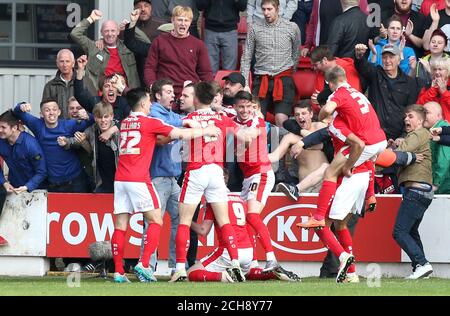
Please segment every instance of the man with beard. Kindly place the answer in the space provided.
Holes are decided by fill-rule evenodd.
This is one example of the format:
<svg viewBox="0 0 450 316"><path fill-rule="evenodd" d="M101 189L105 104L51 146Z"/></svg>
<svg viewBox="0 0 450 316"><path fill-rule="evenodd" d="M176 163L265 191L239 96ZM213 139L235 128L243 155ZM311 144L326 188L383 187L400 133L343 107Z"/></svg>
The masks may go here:
<svg viewBox="0 0 450 316"><path fill-rule="evenodd" d="M232 118L236 115L236 111L234 110L235 98L236 94L240 91L243 91L245 86L245 80L243 74L236 72L234 72L223 78L224 82L223 91L223 106L222 110L227 116ZM228 173L233 176L228 178L227 186L230 191L234 192L240 192L242 188L242 182L244 178L243 174L236 161L236 157L237 156L233 155L234 159L226 162L226 166ZM234 150L234 144L230 139L227 143L227 153Z"/></svg>
<svg viewBox="0 0 450 316"><path fill-rule="evenodd" d="M245 84L245 79L243 75L237 72L232 72L234 73L231 73L227 76L223 78L224 82L223 91L223 105L226 107L233 107L235 101L235 97L236 93L242 90L244 90Z"/></svg>

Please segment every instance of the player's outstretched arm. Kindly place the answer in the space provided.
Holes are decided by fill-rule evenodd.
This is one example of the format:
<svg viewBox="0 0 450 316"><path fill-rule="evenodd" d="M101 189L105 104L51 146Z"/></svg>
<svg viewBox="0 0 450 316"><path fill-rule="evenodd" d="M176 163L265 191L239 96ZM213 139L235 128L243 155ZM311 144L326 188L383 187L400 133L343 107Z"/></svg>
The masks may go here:
<svg viewBox="0 0 450 316"><path fill-rule="evenodd" d="M333 101L328 101L321 109L318 116L318 120L321 121L330 116L335 110L337 106L337 103Z"/></svg>
<svg viewBox="0 0 450 316"><path fill-rule="evenodd" d="M169 136L173 139L182 139L187 140L204 136L216 137L220 135L221 131L216 126L210 125L204 128L193 128L183 129L175 128L170 132Z"/></svg>
<svg viewBox="0 0 450 316"><path fill-rule="evenodd" d="M156 144L161 146L169 143L172 141L171 137L167 137L160 135L158 135L157 138Z"/></svg>

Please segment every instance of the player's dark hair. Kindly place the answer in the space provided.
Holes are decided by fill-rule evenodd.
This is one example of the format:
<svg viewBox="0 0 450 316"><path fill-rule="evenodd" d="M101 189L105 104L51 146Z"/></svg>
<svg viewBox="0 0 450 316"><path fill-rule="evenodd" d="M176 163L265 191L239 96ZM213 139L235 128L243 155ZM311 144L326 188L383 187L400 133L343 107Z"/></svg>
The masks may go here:
<svg viewBox="0 0 450 316"><path fill-rule="evenodd" d="M252 94L246 91L242 90L241 90L237 92L234 98L235 98L235 103L242 100L253 102L254 97L253 96Z"/></svg>
<svg viewBox="0 0 450 316"><path fill-rule="evenodd" d="M136 111L139 107L140 102L148 95L150 94L148 90L149 89L139 87L129 90L126 96L127 101L129 105L133 111Z"/></svg>
<svg viewBox="0 0 450 316"><path fill-rule="evenodd" d="M216 97L215 91L213 87L210 83L206 82L199 82L194 85L195 95L201 104L210 105L214 99L215 95Z"/></svg>

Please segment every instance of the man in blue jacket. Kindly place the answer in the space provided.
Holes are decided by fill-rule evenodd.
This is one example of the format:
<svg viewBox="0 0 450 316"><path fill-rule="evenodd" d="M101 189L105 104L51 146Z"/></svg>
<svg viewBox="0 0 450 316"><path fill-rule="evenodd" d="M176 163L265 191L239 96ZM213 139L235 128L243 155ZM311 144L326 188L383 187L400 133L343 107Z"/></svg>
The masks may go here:
<svg viewBox="0 0 450 316"><path fill-rule="evenodd" d="M8 166L9 172L7 179L5 178L2 168L0 168L0 216L8 193L12 193L19 194L23 192L30 192L40 187L41 183L47 177L46 162L42 149L35 138L29 134L20 130L18 118L13 115L12 111L9 110L0 115L0 156ZM0 246L5 245L9 243L0 235Z"/></svg>
<svg viewBox="0 0 450 316"><path fill-rule="evenodd" d="M61 137L73 137L75 132L79 131L83 131L94 122L91 114L89 120L70 120L58 119L61 112L59 106L55 100L49 99L41 102L41 112L42 118L38 118L28 113L32 110L30 103L21 103L16 105L13 112L33 133L41 146L47 160L48 188L48 192L61 192L84 193L88 192L89 188L87 176L76 154L72 149L66 150L60 143Z"/></svg>
<svg viewBox="0 0 450 316"><path fill-rule="evenodd" d="M171 230L169 246L169 268L175 269L175 237L179 222L178 205L178 201L180 190L177 180L181 173L180 142L176 140L166 144L164 140L160 139L155 149L151 166L150 173L152 177L152 182L159 196L161 204L162 216L167 209L169 213L171 224ZM151 88L152 105L150 117L161 119L164 123L177 127L183 127L183 122L180 115L172 111L172 103L175 98L173 86L173 82L168 79L161 79L154 82ZM156 251L150 258L150 266L156 271L157 257ZM147 228L147 223L144 223L144 235Z"/></svg>

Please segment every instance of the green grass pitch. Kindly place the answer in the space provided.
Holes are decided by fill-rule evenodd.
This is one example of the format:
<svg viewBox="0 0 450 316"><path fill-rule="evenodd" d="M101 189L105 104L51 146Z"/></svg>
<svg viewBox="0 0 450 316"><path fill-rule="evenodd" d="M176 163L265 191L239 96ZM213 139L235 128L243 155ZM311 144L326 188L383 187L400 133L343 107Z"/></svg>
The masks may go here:
<svg viewBox="0 0 450 316"><path fill-rule="evenodd" d="M130 277L131 284L116 284L111 280L96 278L92 275L82 275L79 279L64 275L58 276L32 277L0 277L0 292L2 296L38 295L43 296L107 296L111 295L126 296L146 295L157 296L319 296L347 295L352 296L423 296L450 296L450 279L433 278L422 280L409 281L396 278L382 278L377 286L363 278L359 284L336 284L333 279L305 278L300 282L262 281L254 281L236 284L224 283L203 283L185 282L172 284L163 279L155 283L139 283L134 277Z"/></svg>

